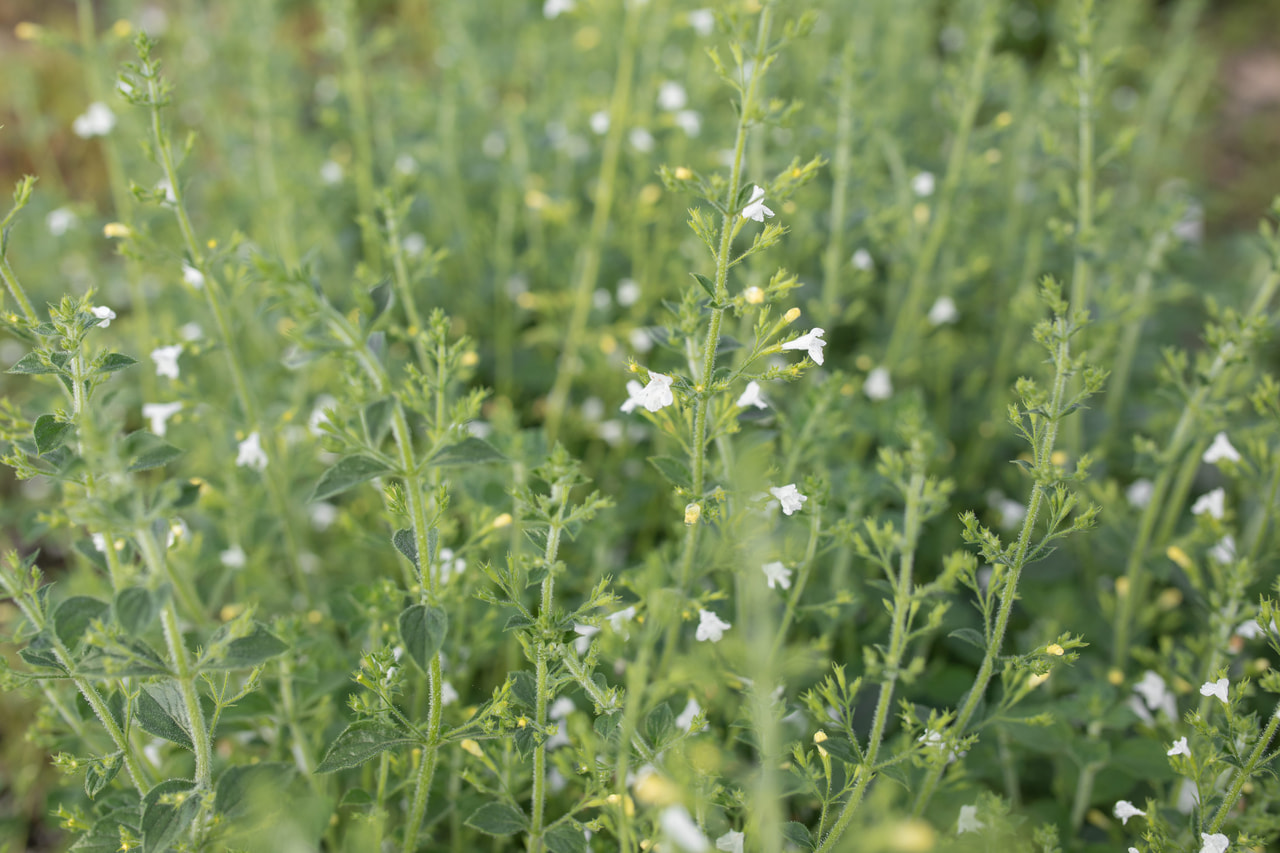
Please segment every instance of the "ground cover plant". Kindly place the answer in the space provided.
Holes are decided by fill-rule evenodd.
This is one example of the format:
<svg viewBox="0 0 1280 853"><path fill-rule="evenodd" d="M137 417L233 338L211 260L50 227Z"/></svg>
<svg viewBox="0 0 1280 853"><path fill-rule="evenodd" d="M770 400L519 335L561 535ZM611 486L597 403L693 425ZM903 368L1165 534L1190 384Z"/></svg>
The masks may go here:
<svg viewBox="0 0 1280 853"><path fill-rule="evenodd" d="M1280 282L1280 203L1250 212L1258 228L1206 240L1202 197L1186 171L1212 77L1200 0L1031 3L996 0L682 4L668 1L79 3L17 24L3 70L16 83L0 144L25 163L2 227L0 484L3 849L349 851L1190 851L1264 850L1277 839L1276 511L1280 464L1272 302Z"/></svg>

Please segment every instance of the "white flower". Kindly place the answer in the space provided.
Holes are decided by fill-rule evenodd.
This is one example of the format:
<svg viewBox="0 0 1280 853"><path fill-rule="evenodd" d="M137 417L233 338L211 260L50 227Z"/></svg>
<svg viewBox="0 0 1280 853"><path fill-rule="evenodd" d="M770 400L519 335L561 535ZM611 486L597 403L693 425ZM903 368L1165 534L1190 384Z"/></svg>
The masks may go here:
<svg viewBox="0 0 1280 853"><path fill-rule="evenodd" d="M704 8L688 12L687 17L688 24L701 36L708 36L713 32L715 25L715 18L713 10Z"/></svg>
<svg viewBox="0 0 1280 853"><path fill-rule="evenodd" d="M1238 451L1234 448L1225 432L1219 431L1211 444L1202 455L1202 461L1209 464L1216 464L1221 461L1239 462L1241 457Z"/></svg>
<svg viewBox="0 0 1280 853"><path fill-rule="evenodd" d="M730 629L732 625L722 620L713 612L700 608L699 613L700 622L695 635L697 641L701 642L705 641L718 642L722 639L724 632Z"/></svg>
<svg viewBox="0 0 1280 853"><path fill-rule="evenodd" d="M1115 817L1122 820L1122 824L1127 825L1128 819L1137 816L1146 816L1146 813L1134 806L1131 802L1125 800L1121 800L1116 802L1113 813Z"/></svg>
<svg viewBox="0 0 1280 853"><path fill-rule="evenodd" d="M977 817L977 809L976 805L966 805L961 807L957 825L957 834L961 834L967 832L975 832L984 828L985 824L979 821Z"/></svg>
<svg viewBox="0 0 1280 853"><path fill-rule="evenodd" d="M1193 504L1191 510L1194 515L1199 515L1207 513L1215 519L1221 520L1225 513L1225 490L1220 487L1200 496Z"/></svg>
<svg viewBox="0 0 1280 853"><path fill-rule="evenodd" d="M1206 833L1201 833L1203 845L1199 853L1225 853L1229 846L1229 838L1225 834L1219 833L1208 834Z"/></svg>
<svg viewBox="0 0 1280 853"><path fill-rule="evenodd" d="M759 409L763 409L768 408L768 404L761 395L761 389L758 381L751 381L737 400L735 405L740 408L745 408L749 406L754 406Z"/></svg>
<svg viewBox="0 0 1280 853"><path fill-rule="evenodd" d="M590 647L591 638L596 634L600 632L599 628L587 625L575 624L573 630L579 636L575 641L575 651L580 655L585 655L588 651Z"/></svg>
<svg viewBox="0 0 1280 853"><path fill-rule="evenodd" d="M222 551L219 556L221 562L225 567L235 569L243 568L247 562L247 555L241 546L237 545L233 545L232 547Z"/></svg>
<svg viewBox="0 0 1280 853"><path fill-rule="evenodd" d="M703 853L710 849L710 844L682 804L666 807L659 817L659 823L664 834L673 844L685 853Z"/></svg>
<svg viewBox="0 0 1280 853"><path fill-rule="evenodd" d="M1204 683L1200 688L1200 694L1205 697L1214 696L1220 700L1223 704L1228 704L1228 694L1229 682L1228 678L1224 677L1217 680Z"/></svg>
<svg viewBox="0 0 1280 853"><path fill-rule="evenodd" d="M548 714L551 720L560 720L565 718L577 709L576 705L569 697L560 697L548 708Z"/></svg>
<svg viewBox="0 0 1280 853"><path fill-rule="evenodd" d="M675 719L675 724L680 728L688 732L692 730L693 721L696 716L702 712L702 708L695 698L690 698L682 712Z"/></svg>
<svg viewBox="0 0 1280 853"><path fill-rule="evenodd" d="M1126 490L1126 499L1131 506L1137 509L1143 509L1149 504L1154 492L1154 484L1148 478L1140 478L1128 486Z"/></svg>
<svg viewBox="0 0 1280 853"><path fill-rule="evenodd" d="M173 402L169 403L147 403L142 406L142 416L150 420L150 431L158 436L163 437L166 433L168 419L183 408L183 402Z"/></svg>
<svg viewBox="0 0 1280 853"><path fill-rule="evenodd" d="M647 385L640 387L638 382L628 380L627 389L630 398L622 405L621 410L625 413L631 412L638 406L643 406L648 412L656 412L674 402L674 397L671 390L672 376L650 371Z"/></svg>
<svg viewBox="0 0 1280 853"><path fill-rule="evenodd" d="M177 198L172 185L167 179L160 179L154 186L155 191L162 193L164 197L164 203L169 204L176 204Z"/></svg>
<svg viewBox="0 0 1280 853"><path fill-rule="evenodd" d="M182 276L185 283L198 290L203 288L205 281L205 276L201 271L190 264L184 261L182 265Z"/></svg>
<svg viewBox="0 0 1280 853"><path fill-rule="evenodd" d="M827 342L822 339L824 335L824 329L815 327L806 334L785 343L780 347L784 350L806 350L808 355L816 364L820 365L824 363L823 349Z"/></svg>
<svg viewBox="0 0 1280 853"><path fill-rule="evenodd" d="M1011 529L1022 523L1026 516L1027 509L1025 505L1020 502L1007 498L1001 495L995 504L1000 516L1000 526L1005 529Z"/></svg>
<svg viewBox="0 0 1280 853"><path fill-rule="evenodd" d="M1168 688L1163 678L1153 671L1147 670L1140 681L1134 685L1135 692L1140 694L1151 711L1162 711L1171 719L1177 719L1178 715L1176 700L1173 694Z"/></svg>
<svg viewBox="0 0 1280 853"><path fill-rule="evenodd" d="M765 191L757 185L753 185L753 189L747 204L741 212L742 219L751 219L758 222L763 222L766 217L774 217L774 212L764 204Z"/></svg>
<svg viewBox="0 0 1280 853"><path fill-rule="evenodd" d="M176 379L181 375L178 360L183 350L183 346L179 344L155 348L150 354L156 366L156 375Z"/></svg>
<svg viewBox="0 0 1280 853"><path fill-rule="evenodd" d="M717 838L715 843L716 849L725 853L743 853L744 847L744 833L732 830Z"/></svg>
<svg viewBox="0 0 1280 853"><path fill-rule="evenodd" d="M616 633L621 634L624 640L630 638L627 626L634 618L636 614L636 607L633 605L622 609L610 615L607 619L610 624L611 629Z"/></svg>
<svg viewBox="0 0 1280 853"><path fill-rule="evenodd" d="M1166 752L1167 756L1172 757L1179 755L1185 755L1191 758L1191 755L1186 737L1181 737L1173 743L1172 747Z"/></svg>
<svg viewBox="0 0 1280 853"><path fill-rule="evenodd" d="M95 306L90 309L91 313L101 321L98 325L101 328L106 328L110 326L111 321L117 317L116 313L108 307L104 306Z"/></svg>
<svg viewBox="0 0 1280 853"><path fill-rule="evenodd" d="M958 318L958 310L954 301L949 296L943 296L938 298L930 309L927 316L928 321L932 326L936 326L954 323Z"/></svg>
<svg viewBox="0 0 1280 853"><path fill-rule="evenodd" d="M918 173L911 181L912 191L919 197L927 197L933 194L935 187L935 178L933 174L927 171Z"/></svg>
<svg viewBox="0 0 1280 853"><path fill-rule="evenodd" d="M344 172L342 166L334 160L328 160L322 164L319 172L321 180L326 184L331 185L337 184L342 180Z"/></svg>
<svg viewBox="0 0 1280 853"><path fill-rule="evenodd" d="M420 257L425 251L427 247L426 239L421 233L413 232L406 235L403 241L403 248L405 252L409 257L414 258Z"/></svg>
<svg viewBox="0 0 1280 853"><path fill-rule="evenodd" d="M76 118L73 122L73 130L78 137L85 138L108 135L114 127L116 122L114 114L106 104L99 102L94 102L87 108L86 112Z"/></svg>
<svg viewBox="0 0 1280 853"><path fill-rule="evenodd" d="M791 570L787 569L781 561L774 561L763 565L762 570L766 576L768 586L771 590L780 585L784 590L789 590L791 583Z"/></svg>
<svg viewBox="0 0 1280 853"><path fill-rule="evenodd" d="M573 11L575 4L575 0L545 0L543 7L543 14L546 19L553 19L564 13Z"/></svg>
<svg viewBox="0 0 1280 853"><path fill-rule="evenodd" d="M186 539L189 533L189 527L183 519L177 518L170 524L166 542L166 548L170 548L179 542Z"/></svg>
<svg viewBox="0 0 1280 853"><path fill-rule="evenodd" d="M696 137L700 135L701 127L701 116L697 111L688 109L677 111L674 117L675 123L688 137Z"/></svg>
<svg viewBox="0 0 1280 853"><path fill-rule="evenodd" d="M867 397L875 402L887 399L893 394L893 388L891 378L887 368L880 366L871 371L864 382L863 390Z"/></svg>
<svg viewBox="0 0 1280 853"><path fill-rule="evenodd" d="M589 124L592 131L597 135L603 135L608 131L610 124L610 114L604 110L593 112L589 119Z"/></svg>
<svg viewBox="0 0 1280 853"><path fill-rule="evenodd" d="M1198 788L1192 780L1184 778L1180 787L1175 805L1175 808L1181 813L1185 815L1190 813L1200 801Z"/></svg>
<svg viewBox="0 0 1280 853"><path fill-rule="evenodd" d="M663 111L674 112L683 109L687 102L687 95L683 86L676 81L664 81L660 87L657 100L659 106Z"/></svg>
<svg viewBox="0 0 1280 853"><path fill-rule="evenodd" d="M647 153L653 150L655 142L654 138L650 132L644 128L633 128L629 133L629 141L632 147L638 151L643 153Z"/></svg>
<svg viewBox="0 0 1280 853"><path fill-rule="evenodd" d="M927 728L923 735L917 738L917 742L924 743L929 749L940 749L944 747L945 743L945 739L942 733L938 731ZM956 761L959 757L967 754L967 752L950 749L948 757L948 764Z"/></svg>
<svg viewBox="0 0 1280 853"><path fill-rule="evenodd" d="M768 490L780 503L784 514L789 516L801 509L804 502L808 501L808 497L800 493L795 484L788 484L781 487L772 487Z"/></svg>
<svg viewBox="0 0 1280 853"><path fill-rule="evenodd" d="M1220 564L1226 564L1235 559L1236 553L1236 543L1233 536L1226 534L1221 540L1210 549L1209 556L1216 562Z"/></svg>
<svg viewBox="0 0 1280 853"><path fill-rule="evenodd" d="M636 303L639 299L641 295L641 289L638 283L629 278L623 278L618 283L616 293L616 300L619 305L623 307L628 307Z"/></svg>
<svg viewBox="0 0 1280 853"><path fill-rule="evenodd" d="M438 553L439 577L441 584L449 581L451 577L458 575L465 571L466 565L465 559L461 557L456 557L454 552L451 548L445 547L440 549Z"/></svg>
<svg viewBox="0 0 1280 853"><path fill-rule="evenodd" d="M107 540L105 534L101 533L92 533L91 537L94 549L101 553L105 553L107 549Z"/></svg>
<svg viewBox="0 0 1280 853"><path fill-rule="evenodd" d="M338 519L338 508L334 504L322 501L309 505L309 517L313 529L321 532L327 529Z"/></svg>
<svg viewBox="0 0 1280 853"><path fill-rule="evenodd" d="M852 265L857 269L861 271L871 271L874 267L874 260L869 251L864 248L859 248L853 254L851 260Z"/></svg>
<svg viewBox="0 0 1280 853"><path fill-rule="evenodd" d="M62 235L77 223L78 217L69 208L61 207L49 212L46 217L46 225L50 233L56 237Z"/></svg>
<svg viewBox="0 0 1280 853"><path fill-rule="evenodd" d="M254 431L245 439L239 443L236 463L238 467L251 467L259 471L264 470L268 463L268 458L261 444L261 439L258 431Z"/></svg>
<svg viewBox="0 0 1280 853"><path fill-rule="evenodd" d="M442 706L447 706L455 702L460 698L458 692L448 681L444 681L441 686L441 702Z"/></svg>
<svg viewBox="0 0 1280 853"><path fill-rule="evenodd" d="M418 168L418 164L414 157L406 152L398 155L394 162L394 169L399 173L405 175L410 175L416 172Z"/></svg>

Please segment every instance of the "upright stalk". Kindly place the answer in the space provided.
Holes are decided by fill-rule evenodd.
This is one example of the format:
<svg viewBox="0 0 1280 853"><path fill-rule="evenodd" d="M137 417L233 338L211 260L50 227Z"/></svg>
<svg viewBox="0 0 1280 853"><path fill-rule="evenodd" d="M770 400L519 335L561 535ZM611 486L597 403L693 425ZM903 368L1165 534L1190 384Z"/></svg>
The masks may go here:
<svg viewBox="0 0 1280 853"><path fill-rule="evenodd" d="M1280 706L1277 706L1276 711L1270 715L1268 724L1243 767L1238 770L1209 827L1209 833L1216 833L1220 831L1227 817L1239 799L1244 786L1264 762L1263 754L1275 736L1277 730L1280 726ZM1268 756L1268 761L1275 757Z"/></svg>
<svg viewBox="0 0 1280 853"><path fill-rule="evenodd" d="M855 42L851 40L846 43L841 59L841 84L838 98L835 143L832 159L832 193L829 215L829 237L823 261L823 301L829 316L838 316L840 293L840 272L846 262L844 240L848 185L851 171L853 135L854 56Z"/></svg>

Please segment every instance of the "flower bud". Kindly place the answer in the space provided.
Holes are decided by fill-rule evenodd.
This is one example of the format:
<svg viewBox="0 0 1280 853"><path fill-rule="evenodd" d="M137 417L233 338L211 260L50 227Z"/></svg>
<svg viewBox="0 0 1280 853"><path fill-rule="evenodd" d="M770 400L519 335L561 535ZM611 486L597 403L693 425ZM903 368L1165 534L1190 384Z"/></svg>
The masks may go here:
<svg viewBox="0 0 1280 853"><path fill-rule="evenodd" d="M1053 643L1046 647L1046 654L1053 656L1063 656L1065 652L1062 646L1056 643Z"/></svg>
<svg viewBox="0 0 1280 853"><path fill-rule="evenodd" d="M504 512L495 518L492 523L492 527L495 529L505 528L513 523L513 518L511 514Z"/></svg>
<svg viewBox="0 0 1280 853"><path fill-rule="evenodd" d="M686 505L684 512L684 521L686 525L691 525L695 524L699 521L701 514L701 505L695 502Z"/></svg>
<svg viewBox="0 0 1280 853"><path fill-rule="evenodd" d="M110 238L128 238L131 234L131 229L125 224L118 222L109 222L104 226L103 231L104 236Z"/></svg>
<svg viewBox="0 0 1280 853"><path fill-rule="evenodd" d="M797 307L790 308L784 316L784 322L788 323L788 324L793 322L799 318L801 314L801 310Z"/></svg>
<svg viewBox="0 0 1280 853"><path fill-rule="evenodd" d="M761 304L764 300L764 293L762 289L756 286L751 286L744 291L744 295L745 301L749 304Z"/></svg>
<svg viewBox="0 0 1280 853"><path fill-rule="evenodd" d="M678 180L684 181L692 179L693 175L692 171L686 167L677 167L674 172L674 177Z"/></svg>

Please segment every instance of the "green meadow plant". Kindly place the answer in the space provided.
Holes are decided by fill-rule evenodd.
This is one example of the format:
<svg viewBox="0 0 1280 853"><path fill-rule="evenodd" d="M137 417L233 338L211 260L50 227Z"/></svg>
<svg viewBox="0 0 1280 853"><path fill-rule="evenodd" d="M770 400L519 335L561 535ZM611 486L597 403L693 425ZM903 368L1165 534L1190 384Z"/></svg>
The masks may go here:
<svg viewBox="0 0 1280 853"><path fill-rule="evenodd" d="M94 4L84 0L71 21L22 22L0 71L66 93L48 104L18 98L1 142L33 164L0 225L1 486L0 850L177 851L902 851L1248 851L1276 844L1280 711L1277 546L1280 400L1271 335L1280 269L1280 198L1254 234L1204 234L1205 198L1186 154L1199 126L1211 57L1200 46L1205 3L876 0L727 0L702 9L664 0L426 3Z"/></svg>

